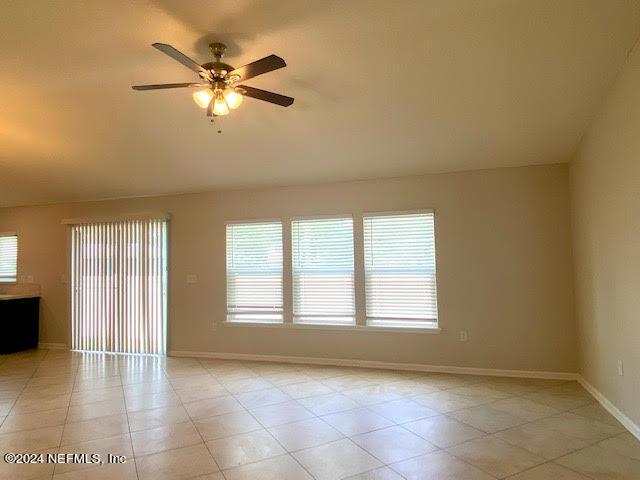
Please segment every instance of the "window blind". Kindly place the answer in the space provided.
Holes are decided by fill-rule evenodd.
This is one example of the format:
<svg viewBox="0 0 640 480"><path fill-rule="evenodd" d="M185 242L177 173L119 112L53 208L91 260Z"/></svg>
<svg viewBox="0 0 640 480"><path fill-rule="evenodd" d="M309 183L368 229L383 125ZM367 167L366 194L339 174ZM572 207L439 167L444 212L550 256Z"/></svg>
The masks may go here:
<svg viewBox="0 0 640 480"><path fill-rule="evenodd" d="M352 218L332 218L330 219L300 219L292 221L293 306L294 322L302 323L347 325L354 323L355 310L354 289L354 259L353 222Z"/></svg>
<svg viewBox="0 0 640 480"><path fill-rule="evenodd" d="M164 354L166 345L167 225L165 220L150 219L142 220L72 225L71 230L71 289L72 349L124 353Z"/></svg>
<svg viewBox="0 0 640 480"><path fill-rule="evenodd" d="M373 326L423 327L437 325L436 267L435 256L434 217L433 213L418 213L416 214L401 214L364 216L364 246L366 303L367 324Z"/></svg>
<svg viewBox="0 0 640 480"><path fill-rule="evenodd" d="M18 243L17 235L11 234L6 235L0 235L0 282L15 282L17 273L17 253Z"/></svg>
<svg viewBox="0 0 640 480"><path fill-rule="evenodd" d="M227 304L227 322L252 322L281 323L283 319L283 263L282 224L278 222L266 223L228 224L226 230Z"/></svg>

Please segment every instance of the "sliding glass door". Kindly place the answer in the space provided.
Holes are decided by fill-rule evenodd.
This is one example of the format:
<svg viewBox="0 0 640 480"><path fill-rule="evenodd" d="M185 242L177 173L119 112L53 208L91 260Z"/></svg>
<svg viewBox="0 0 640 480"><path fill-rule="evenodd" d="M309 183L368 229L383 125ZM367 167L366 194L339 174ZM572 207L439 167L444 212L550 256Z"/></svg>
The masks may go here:
<svg viewBox="0 0 640 480"><path fill-rule="evenodd" d="M147 219L73 225L71 233L71 289L72 349L124 353L164 354L166 349L167 285L167 224L165 219Z"/></svg>

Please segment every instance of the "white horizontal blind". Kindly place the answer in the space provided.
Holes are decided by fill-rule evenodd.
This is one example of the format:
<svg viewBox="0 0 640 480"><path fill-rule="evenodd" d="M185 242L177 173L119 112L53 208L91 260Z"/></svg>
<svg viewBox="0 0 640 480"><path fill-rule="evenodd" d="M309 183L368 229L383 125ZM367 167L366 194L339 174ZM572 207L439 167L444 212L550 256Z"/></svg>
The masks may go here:
<svg viewBox="0 0 640 480"><path fill-rule="evenodd" d="M72 294L72 349L126 353L164 354L166 346L167 225L165 220L150 219L103 223L72 225L71 268Z"/></svg>
<svg viewBox="0 0 640 480"><path fill-rule="evenodd" d="M354 259L353 222L352 218L320 219L301 219L292 221L293 308L294 322L303 323L345 325L353 324L355 315L354 284Z"/></svg>
<svg viewBox="0 0 640 480"><path fill-rule="evenodd" d="M0 282L15 282L17 273L17 258L18 240L17 235L12 234L8 235L0 235Z"/></svg>
<svg viewBox="0 0 640 480"><path fill-rule="evenodd" d="M383 326L416 327L437 325L437 305L434 218L433 212L410 214L374 215L364 217L364 247L366 304L367 324L373 326Z"/></svg>
<svg viewBox="0 0 640 480"><path fill-rule="evenodd" d="M254 322L281 323L283 319L283 261L282 228L281 222L270 222L266 223L228 224L226 230L227 304L227 322Z"/></svg>

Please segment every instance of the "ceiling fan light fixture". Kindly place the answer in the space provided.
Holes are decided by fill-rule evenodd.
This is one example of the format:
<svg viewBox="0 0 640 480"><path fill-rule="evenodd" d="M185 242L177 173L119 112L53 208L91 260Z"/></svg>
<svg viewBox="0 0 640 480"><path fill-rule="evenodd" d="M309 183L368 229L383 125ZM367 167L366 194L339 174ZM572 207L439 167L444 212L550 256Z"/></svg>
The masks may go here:
<svg viewBox="0 0 640 480"><path fill-rule="evenodd" d="M213 91L208 88L198 91L193 94L193 98L196 104L201 108L206 109L210 102L214 96Z"/></svg>
<svg viewBox="0 0 640 480"><path fill-rule="evenodd" d="M224 98L228 107L231 109L235 109L239 107L243 101L243 97L239 90L235 88L229 88L224 91Z"/></svg>
<svg viewBox="0 0 640 480"><path fill-rule="evenodd" d="M223 116L229 114L229 108L225 100L224 95L222 90L217 90L214 92L213 101L214 102L213 109L213 114L219 116Z"/></svg>

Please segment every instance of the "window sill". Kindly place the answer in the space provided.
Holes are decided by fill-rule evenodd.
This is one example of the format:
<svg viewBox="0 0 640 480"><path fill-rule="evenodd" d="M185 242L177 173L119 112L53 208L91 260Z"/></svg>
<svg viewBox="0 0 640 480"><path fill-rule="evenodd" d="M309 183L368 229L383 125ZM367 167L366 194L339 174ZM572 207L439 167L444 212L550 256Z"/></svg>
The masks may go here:
<svg viewBox="0 0 640 480"><path fill-rule="evenodd" d="M351 325L324 325L310 324L288 323L281 323L277 324L273 323L249 322L233 322L225 321L221 323L226 327L272 328L279 329L310 330L345 331L372 332L405 333L439 334L443 330L438 327L398 327L400 326L391 327Z"/></svg>

